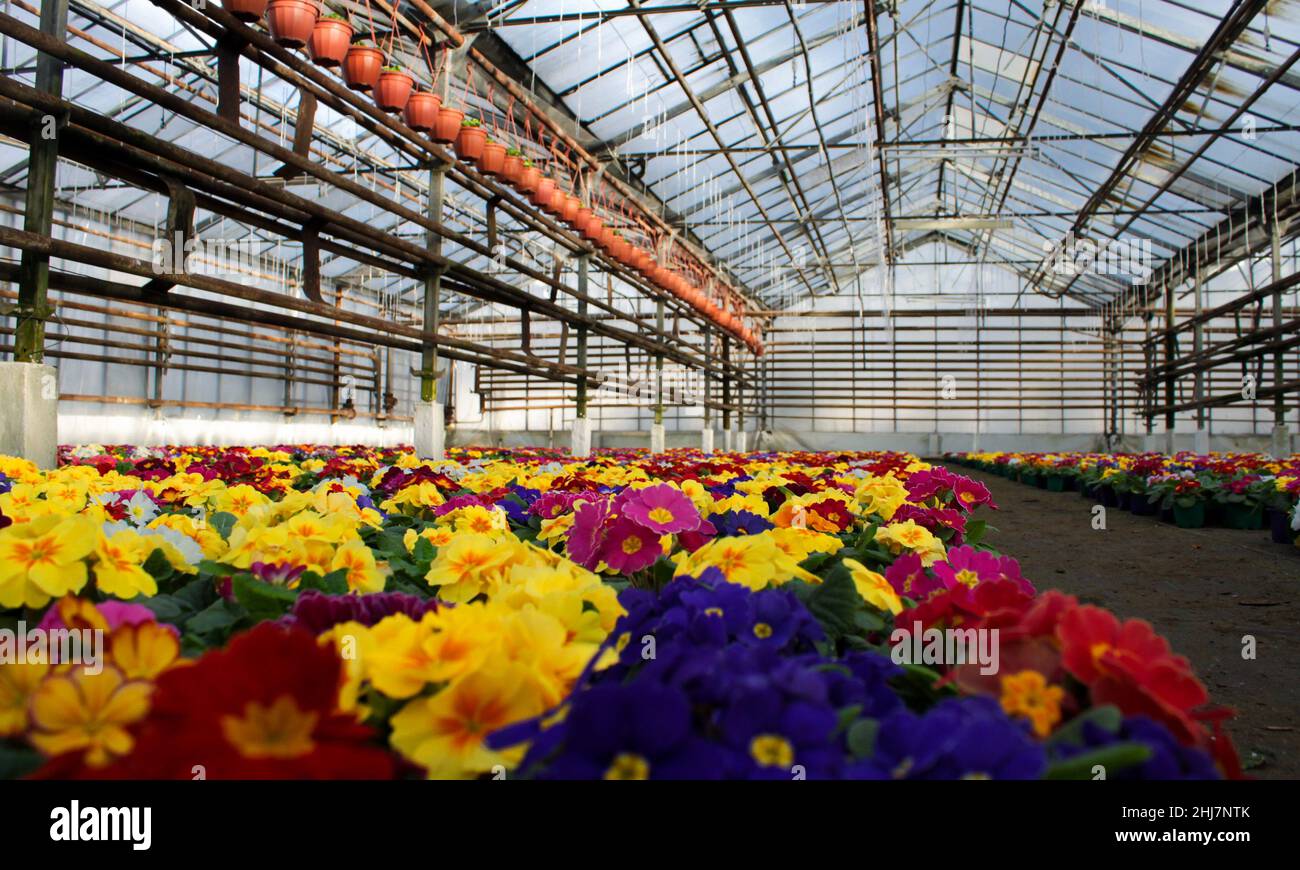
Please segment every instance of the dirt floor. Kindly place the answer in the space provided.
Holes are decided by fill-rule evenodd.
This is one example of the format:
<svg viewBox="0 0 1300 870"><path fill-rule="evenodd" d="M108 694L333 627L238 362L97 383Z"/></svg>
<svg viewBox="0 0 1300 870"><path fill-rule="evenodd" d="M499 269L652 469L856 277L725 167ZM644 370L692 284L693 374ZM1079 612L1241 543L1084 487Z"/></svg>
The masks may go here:
<svg viewBox="0 0 1300 870"><path fill-rule="evenodd" d="M1000 510L986 515L992 528L985 542L1020 560L1024 574L1040 589L1056 588L1115 612L1120 618L1137 617L1150 621L1169 640L1174 650L1188 657L1216 703L1234 708L1239 714L1228 726L1249 774L1261 778L1300 779L1300 548L1271 543L1268 531L1244 531L1219 528L1185 530L1151 517L1139 517L1117 508L1106 509L1106 530L1092 529L1092 503L1077 492L1053 493L956 465L953 470L982 481L990 490ZM1242 655L1244 635L1256 638L1256 659L1247 661Z"/></svg>

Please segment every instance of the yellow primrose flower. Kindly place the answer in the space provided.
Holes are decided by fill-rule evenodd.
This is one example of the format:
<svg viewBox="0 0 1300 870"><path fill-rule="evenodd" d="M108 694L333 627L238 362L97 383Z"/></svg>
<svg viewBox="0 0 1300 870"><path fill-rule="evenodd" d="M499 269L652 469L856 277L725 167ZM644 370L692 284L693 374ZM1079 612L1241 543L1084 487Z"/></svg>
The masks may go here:
<svg viewBox="0 0 1300 870"><path fill-rule="evenodd" d="M32 695L50 672L50 665L46 663L17 662L0 665L0 737L10 737L22 734L27 730L29 702Z"/></svg>
<svg viewBox="0 0 1300 870"><path fill-rule="evenodd" d="M97 588L103 593L130 600L138 595L152 596L157 593L157 582L142 566L155 547L156 538L146 538L133 529L123 529L109 537L100 532L97 537L94 554L95 561L94 572Z"/></svg>
<svg viewBox="0 0 1300 870"><path fill-rule="evenodd" d="M46 679L33 693L30 704L31 733L29 739L36 748L50 756L84 750L86 763L92 767L101 767L131 751L135 744L128 728L147 715L152 685L144 681L128 680L116 667L108 666L96 674L89 674L84 667L74 667L65 673Z"/></svg>
<svg viewBox="0 0 1300 870"><path fill-rule="evenodd" d="M414 529L409 529L404 533L403 540L404 545L408 552L413 552L417 542L421 538L428 540L436 549L448 545L456 535L451 528L435 525L426 527L417 533Z"/></svg>
<svg viewBox="0 0 1300 870"><path fill-rule="evenodd" d="M123 624L113 631L109 639L109 659L129 679L153 680L167 669L180 663L180 647L177 635L170 627L156 622L143 622L135 624Z"/></svg>
<svg viewBox="0 0 1300 870"><path fill-rule="evenodd" d="M431 697L414 699L393 716L390 743L402 755L425 768L430 779L469 778L492 771L498 764L512 769L523 756L523 746L501 751L490 750L484 742L487 735L509 724L540 714L545 709L527 668L517 663L499 660L493 664L466 676Z"/></svg>
<svg viewBox="0 0 1300 870"><path fill-rule="evenodd" d="M891 474L867 477L859 484L854 495L863 505L863 514L876 514L886 521L892 519L895 513L907 500L908 495L905 485Z"/></svg>
<svg viewBox="0 0 1300 870"><path fill-rule="evenodd" d="M438 663L424 646L435 630L434 616L431 612L418 622L403 614L395 614L385 618L357 637L356 646L365 664L366 676L378 691L392 698L409 698L420 692L426 684L437 681L435 669Z"/></svg>
<svg viewBox="0 0 1300 870"><path fill-rule="evenodd" d="M438 594L443 600L454 603L466 602L493 586L501 577L506 566L520 556L518 541L512 546L508 541L482 534L458 534L448 546L440 548L426 576L429 585L439 587Z"/></svg>
<svg viewBox="0 0 1300 870"><path fill-rule="evenodd" d="M883 526L876 531L875 540L885 544L893 555L900 555L905 549L920 555L924 566L929 567L946 556L946 550L941 540L936 537L927 529L911 520Z"/></svg>
<svg viewBox="0 0 1300 870"><path fill-rule="evenodd" d="M550 544L566 540L575 520L576 516L574 512L568 512L552 519L543 519L540 523L540 528L537 538Z"/></svg>
<svg viewBox="0 0 1300 870"><path fill-rule="evenodd" d="M1015 674L1003 676L1000 702L1003 710L1010 716L1023 716L1029 720L1038 738L1046 738L1061 718L1061 703L1065 696L1065 690L1060 686L1048 684L1043 674L1034 670L1023 670Z"/></svg>
<svg viewBox="0 0 1300 870"><path fill-rule="evenodd" d="M335 552L328 571L347 569L347 581L350 591L358 594L379 592L383 590L386 582L386 571L380 569L369 546L357 539L340 546Z"/></svg>
<svg viewBox="0 0 1300 870"><path fill-rule="evenodd" d="M901 599L886 578L855 560L847 558L842 562L850 570L850 575L859 594L867 603L878 609L896 615L904 609Z"/></svg>
<svg viewBox="0 0 1300 870"><path fill-rule="evenodd" d="M214 507L216 511L229 513L237 517L244 517L252 508L270 503L270 499L256 489L246 484L239 484L228 488L218 494L214 500Z"/></svg>
<svg viewBox="0 0 1300 870"><path fill-rule="evenodd" d="M96 534L92 521L79 515L65 517L47 515L23 524L15 524L0 531L0 606L11 608L23 606L42 607L52 599L80 591L86 584L88 576L85 558L95 546Z"/></svg>
<svg viewBox="0 0 1300 870"><path fill-rule="evenodd" d="M151 529L170 528L193 540L200 548L204 557L213 560L218 559L226 550L226 540L205 522L199 523L185 514L171 513L159 515L146 526ZM172 554L167 552L168 548L162 547L175 568L182 569L172 558Z"/></svg>

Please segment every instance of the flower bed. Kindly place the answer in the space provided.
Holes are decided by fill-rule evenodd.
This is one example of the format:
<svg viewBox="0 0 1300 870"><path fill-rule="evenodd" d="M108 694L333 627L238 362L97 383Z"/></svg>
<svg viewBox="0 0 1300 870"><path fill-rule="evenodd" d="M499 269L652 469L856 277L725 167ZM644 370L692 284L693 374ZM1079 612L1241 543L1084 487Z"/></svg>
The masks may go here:
<svg viewBox="0 0 1300 870"><path fill-rule="evenodd" d="M22 460L0 457L0 618L5 626L98 631L105 640L96 667L10 655L0 666L0 768L6 776L134 778L392 778L1094 778L1099 764L1108 778L1208 778L1241 774L1223 719L1190 668L1145 621L1123 620L1057 591L1037 592L1013 559L985 545L982 509L996 509L983 485L906 455L890 453L717 454L610 451L580 462L554 450L456 450L448 462L421 462L407 451L353 447L135 448L62 449L60 469L44 474Z"/></svg>
<svg viewBox="0 0 1300 870"><path fill-rule="evenodd" d="M1155 453L1133 454L1050 453L948 453L947 460L1055 491L1075 490L1109 507L1119 507L1143 515L1158 515L1185 528L1213 524L1239 529L1269 529L1274 542L1300 545L1300 455L1279 461L1260 454L1197 454L1184 452L1171 456Z"/></svg>

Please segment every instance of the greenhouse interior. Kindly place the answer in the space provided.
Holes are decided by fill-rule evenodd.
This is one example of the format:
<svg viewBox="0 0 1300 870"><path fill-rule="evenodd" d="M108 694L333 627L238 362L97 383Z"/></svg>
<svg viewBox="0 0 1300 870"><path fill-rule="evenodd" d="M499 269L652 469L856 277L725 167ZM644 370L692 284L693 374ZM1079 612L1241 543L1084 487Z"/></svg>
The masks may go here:
<svg viewBox="0 0 1300 870"><path fill-rule="evenodd" d="M1300 777L1300 599L1300 200L1300 4L1291 0L490 0L5 0L0 34L0 779L265 779L1291 779ZM1206 838L1250 828L1200 819ZM73 807L63 838L88 839Z"/></svg>

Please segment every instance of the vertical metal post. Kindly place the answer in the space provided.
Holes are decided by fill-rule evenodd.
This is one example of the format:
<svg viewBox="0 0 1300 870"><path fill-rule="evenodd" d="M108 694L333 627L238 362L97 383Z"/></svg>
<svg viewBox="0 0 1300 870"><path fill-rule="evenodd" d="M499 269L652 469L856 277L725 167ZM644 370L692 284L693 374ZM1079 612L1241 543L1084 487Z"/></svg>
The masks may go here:
<svg viewBox="0 0 1300 870"><path fill-rule="evenodd" d="M431 336L437 333L440 316L440 300L442 272L440 268L426 276L424 283L423 318L425 331ZM438 348L432 340L426 340L423 344L421 366L421 401L431 403L437 401L437 384ZM428 207L430 219L441 227L443 198L446 165L440 164L431 169L429 180L429 200ZM442 250L442 236L430 229L426 233L426 246L431 253L440 255Z"/></svg>
<svg viewBox="0 0 1300 870"><path fill-rule="evenodd" d="M730 338L724 334L721 339L722 349L722 364L723 370L722 383L723 419L724 438L728 441L730 447L732 413L730 405L731 399L730 347L731 343Z"/></svg>
<svg viewBox="0 0 1300 870"><path fill-rule="evenodd" d="M712 349L712 329L706 325L703 329L703 336L705 367L704 372L704 397L702 449L706 452L712 452L712 411L710 405L712 398L712 378L711 367L713 362Z"/></svg>
<svg viewBox="0 0 1300 870"><path fill-rule="evenodd" d="M587 365L587 342L588 330L585 323L580 323L577 327L577 367L585 373L580 374L576 388L576 417L584 420L587 416L587 383L585 372ZM578 314L580 318L586 318L588 310L587 299L589 275L589 255L584 253L577 258L578 272Z"/></svg>
<svg viewBox="0 0 1300 870"><path fill-rule="evenodd" d="M1175 402L1175 378L1172 372L1174 361L1176 338L1173 331L1175 318L1175 288L1171 281L1165 285L1165 322L1164 361L1166 365L1165 390L1165 404L1167 409L1165 415L1165 424L1166 452L1173 452L1175 417L1173 406Z"/></svg>
<svg viewBox="0 0 1300 870"><path fill-rule="evenodd" d="M662 353L657 353L655 359L656 375L654 425L663 425L664 421L663 386L663 367L664 361ZM664 332L665 324L665 308L664 301L661 297L656 303L656 329L661 336Z"/></svg>
<svg viewBox="0 0 1300 870"><path fill-rule="evenodd" d="M1281 389L1284 378L1284 352L1276 349L1273 353L1273 386L1277 391L1273 398L1274 428L1284 427L1286 410L1284 396ZM1271 225L1271 250L1272 282L1278 282L1282 279L1281 228L1279 221L1275 218ZM1272 294L1272 316L1274 331L1273 341L1282 341L1281 328L1283 324L1283 306L1282 291L1275 289Z"/></svg>
<svg viewBox="0 0 1300 870"><path fill-rule="evenodd" d="M43 237L50 237L52 230L53 208L58 156L58 130L62 120L48 115L37 119L30 137L24 231ZM21 255L17 317L14 345L14 359L19 362L42 363L44 358L45 320L48 312L49 256L24 250ZM43 34L66 42L68 0L41 0L40 27ZM37 57L36 86L40 92L57 97L62 97L63 63L42 51Z"/></svg>
<svg viewBox="0 0 1300 870"><path fill-rule="evenodd" d="M1193 354L1198 360L1198 368L1194 376L1194 388L1195 400L1198 405L1196 412L1196 425L1198 436L1205 428L1206 412L1202 402L1205 396L1205 372L1200 367L1199 356L1202 352L1204 339L1203 324L1199 319L1203 309L1203 298L1204 288L1199 264L1193 277L1194 303L1194 314L1197 319L1194 325L1193 338Z"/></svg>

